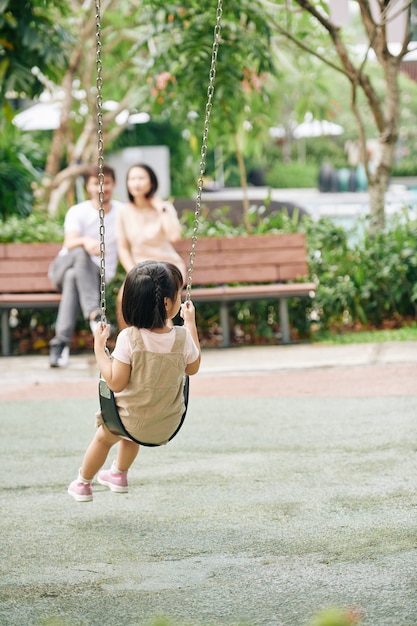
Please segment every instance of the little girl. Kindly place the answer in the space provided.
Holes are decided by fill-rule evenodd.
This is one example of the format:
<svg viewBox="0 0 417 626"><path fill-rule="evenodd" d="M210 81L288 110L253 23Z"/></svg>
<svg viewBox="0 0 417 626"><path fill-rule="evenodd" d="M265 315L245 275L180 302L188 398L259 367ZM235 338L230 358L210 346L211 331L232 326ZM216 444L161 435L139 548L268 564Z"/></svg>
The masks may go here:
<svg viewBox="0 0 417 626"><path fill-rule="evenodd" d="M165 444L178 427L185 409L183 396L184 374L191 375L198 373L200 362L200 348L195 319L195 309L191 301L181 304L181 293L184 281L180 271L174 264L151 261L145 261L135 266L127 275L122 302L122 312L128 326L119 333L111 360L106 351L106 344L110 331L109 325L99 323L95 332L94 351L101 374L115 395L121 420L129 433L135 438L150 444ZM139 445L133 441L114 434L105 426L100 411L97 415L97 431L85 454L77 479L70 484L68 492L76 501L89 501L93 499L92 480L105 462L111 447L118 443L117 457L110 470L99 471L98 482L110 488L113 492L124 493L128 491L127 472L138 454ZM179 312L184 321L184 326L172 326L170 320Z"/></svg>

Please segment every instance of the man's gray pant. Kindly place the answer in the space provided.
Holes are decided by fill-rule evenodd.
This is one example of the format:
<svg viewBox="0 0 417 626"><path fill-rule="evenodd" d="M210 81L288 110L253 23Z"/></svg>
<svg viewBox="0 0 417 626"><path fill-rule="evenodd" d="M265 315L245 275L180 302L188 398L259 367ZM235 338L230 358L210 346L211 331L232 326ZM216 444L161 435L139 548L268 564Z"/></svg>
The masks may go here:
<svg viewBox="0 0 417 626"><path fill-rule="evenodd" d="M62 293L62 297L59 307L56 324L55 337L50 344L64 343L68 345L72 336L80 309L87 321L93 311L100 312L100 269L91 259L90 255L81 247L76 247L64 255L57 256L51 265L49 272L50 279Z"/></svg>

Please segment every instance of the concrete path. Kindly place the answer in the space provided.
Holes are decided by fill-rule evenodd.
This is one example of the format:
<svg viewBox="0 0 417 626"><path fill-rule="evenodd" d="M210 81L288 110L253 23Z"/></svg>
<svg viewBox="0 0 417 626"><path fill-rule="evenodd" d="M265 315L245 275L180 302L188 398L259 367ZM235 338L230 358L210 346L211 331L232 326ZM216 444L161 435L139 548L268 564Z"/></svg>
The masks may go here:
<svg viewBox="0 0 417 626"><path fill-rule="evenodd" d="M166 447L142 450L130 473L130 492L117 496L97 484L92 503L75 503L65 491L76 473L83 454L93 434L98 373L91 355L73 356L67 369L51 371L46 357L0 357L1 483L0 543L3 557L0 578L0 624L6 626L143 626L158 616L166 616L172 624L207 626L306 626L319 609L329 606L359 609L363 626L417 626L417 343L392 343L339 346L285 346L205 351L201 373L192 379L190 408L182 432Z"/></svg>

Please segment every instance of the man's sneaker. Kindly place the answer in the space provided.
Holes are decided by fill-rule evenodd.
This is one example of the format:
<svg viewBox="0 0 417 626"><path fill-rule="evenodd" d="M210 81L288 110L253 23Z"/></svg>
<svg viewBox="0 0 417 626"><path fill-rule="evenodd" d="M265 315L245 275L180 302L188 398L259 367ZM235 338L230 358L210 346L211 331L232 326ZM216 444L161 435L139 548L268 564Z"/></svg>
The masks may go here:
<svg viewBox="0 0 417 626"><path fill-rule="evenodd" d="M67 345L63 342L59 342L55 344L50 344L50 354L49 352L50 367L54 368L63 367L68 364L69 354L69 349Z"/></svg>
<svg viewBox="0 0 417 626"><path fill-rule="evenodd" d="M68 493L77 501L83 502L84 501L93 501L93 493L91 481L90 483L85 483L76 478L69 486L68 489Z"/></svg>
<svg viewBox="0 0 417 626"><path fill-rule="evenodd" d="M118 493L124 493L128 492L127 470L119 473L113 472L111 468L110 470L104 470L99 472L97 479L100 484L110 488L111 491Z"/></svg>
<svg viewBox="0 0 417 626"><path fill-rule="evenodd" d="M70 352L69 347L67 344L63 349L60 357L58 361L58 367L65 367L68 365Z"/></svg>
<svg viewBox="0 0 417 626"><path fill-rule="evenodd" d="M99 312L94 318L89 320L89 323L91 331L94 336L95 332L95 331L98 325L101 321L101 315Z"/></svg>

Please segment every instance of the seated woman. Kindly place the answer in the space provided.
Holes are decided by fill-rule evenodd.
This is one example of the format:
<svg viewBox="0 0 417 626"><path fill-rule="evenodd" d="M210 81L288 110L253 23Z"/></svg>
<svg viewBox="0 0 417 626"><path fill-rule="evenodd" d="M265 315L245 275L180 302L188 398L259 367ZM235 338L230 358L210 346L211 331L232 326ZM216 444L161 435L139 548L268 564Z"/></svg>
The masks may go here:
<svg viewBox="0 0 417 626"><path fill-rule="evenodd" d="M151 167L142 163L131 166L127 173L127 187L129 202L120 207L117 218L116 236L120 262L127 273L138 263L148 260L167 262L176 265L181 272L185 284L186 278L186 269L184 263L172 244L181 238L181 227L175 207L170 202L164 201L155 194L158 188L158 181L155 173ZM120 330L126 327L121 310L121 305L123 290L123 285L119 292L116 305L117 322Z"/></svg>

